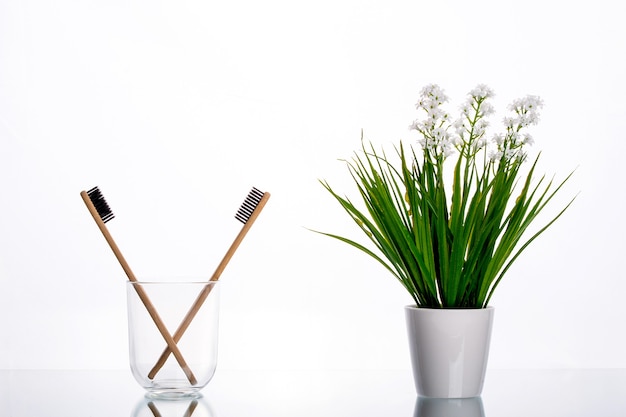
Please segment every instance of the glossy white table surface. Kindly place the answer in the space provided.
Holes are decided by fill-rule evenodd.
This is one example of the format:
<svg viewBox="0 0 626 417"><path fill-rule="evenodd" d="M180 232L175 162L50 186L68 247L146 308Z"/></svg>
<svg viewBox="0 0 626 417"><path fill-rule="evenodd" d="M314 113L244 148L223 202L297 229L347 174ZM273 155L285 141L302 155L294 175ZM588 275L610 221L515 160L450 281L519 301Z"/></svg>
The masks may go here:
<svg viewBox="0 0 626 417"><path fill-rule="evenodd" d="M218 417L308 416L331 417L337 416L372 417L376 416L427 417L460 416L467 417L560 416L575 417L626 416L626 370L489 370L482 397L472 400L432 401L416 398L410 371L231 371L218 369L215 377L203 391L203 397L196 403L185 402L175 403L148 402L144 397L144 391L136 384L129 371L72 371L0 370L0 417L15 417L55 416L64 417L172 416Z"/></svg>

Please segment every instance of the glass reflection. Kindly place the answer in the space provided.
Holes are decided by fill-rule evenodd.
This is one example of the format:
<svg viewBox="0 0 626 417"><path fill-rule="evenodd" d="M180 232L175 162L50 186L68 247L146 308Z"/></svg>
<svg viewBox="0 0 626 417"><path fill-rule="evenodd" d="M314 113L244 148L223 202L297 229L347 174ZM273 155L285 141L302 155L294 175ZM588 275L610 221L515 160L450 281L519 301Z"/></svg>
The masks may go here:
<svg viewBox="0 0 626 417"><path fill-rule="evenodd" d="M157 399L144 397L137 403L130 417L214 417L214 414L208 403L202 398Z"/></svg>
<svg viewBox="0 0 626 417"><path fill-rule="evenodd" d="M414 413L414 417L485 417L483 405L481 397L457 399L428 398L424 397L418 397L415 407Z"/></svg>

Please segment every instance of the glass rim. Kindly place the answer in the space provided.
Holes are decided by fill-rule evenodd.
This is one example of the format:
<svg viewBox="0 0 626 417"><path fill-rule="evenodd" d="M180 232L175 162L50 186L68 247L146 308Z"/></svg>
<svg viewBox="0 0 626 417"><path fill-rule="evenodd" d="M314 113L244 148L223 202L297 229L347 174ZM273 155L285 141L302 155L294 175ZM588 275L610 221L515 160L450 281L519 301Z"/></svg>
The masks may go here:
<svg viewBox="0 0 626 417"><path fill-rule="evenodd" d="M126 281L126 285L156 285L160 284L167 285L179 284L181 285L185 284L190 285L216 285L221 281L213 280L215 281L208 280L194 279L172 280L164 280L150 279L148 280Z"/></svg>

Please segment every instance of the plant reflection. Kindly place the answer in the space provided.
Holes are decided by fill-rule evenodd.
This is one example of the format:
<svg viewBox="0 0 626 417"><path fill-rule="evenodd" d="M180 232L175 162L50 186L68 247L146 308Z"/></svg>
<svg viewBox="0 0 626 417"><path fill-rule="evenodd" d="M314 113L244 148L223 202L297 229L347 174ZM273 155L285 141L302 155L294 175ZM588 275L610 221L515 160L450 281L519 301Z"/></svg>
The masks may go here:
<svg viewBox="0 0 626 417"><path fill-rule="evenodd" d="M414 417L485 417L484 409L481 397L454 399L432 398L418 397L415 407L414 413Z"/></svg>

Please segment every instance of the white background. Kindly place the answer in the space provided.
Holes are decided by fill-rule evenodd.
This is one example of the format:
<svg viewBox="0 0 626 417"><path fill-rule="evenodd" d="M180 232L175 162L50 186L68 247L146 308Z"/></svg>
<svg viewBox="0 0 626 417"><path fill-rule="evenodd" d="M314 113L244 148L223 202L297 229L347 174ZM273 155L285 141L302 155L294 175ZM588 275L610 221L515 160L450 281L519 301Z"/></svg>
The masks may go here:
<svg viewBox="0 0 626 417"><path fill-rule="evenodd" d="M141 277L209 276L242 226L232 217L253 185L273 196L223 275L220 366L229 369L400 369L409 367L402 307L412 300L378 264L355 250L306 230L312 228L361 236L317 181L323 177L341 191L352 193L350 180L339 158L349 157L359 146L360 131L381 147L412 137L407 127L417 116L414 106L422 85L440 83L457 106L477 83L488 83L497 93L495 104L500 111L514 98L536 93L546 101L540 125L534 129L535 149L543 152L539 171L562 178L575 167L576 174L552 207L553 212L580 191L573 208L516 262L491 301L496 310L490 362L492 368L626 367L624 252L624 119L626 33L617 1L590 1L322 0L149 1L3 0L0 11L0 368L127 368L124 275L86 209L78 193L98 184L117 217L107 225L137 275Z"/></svg>

